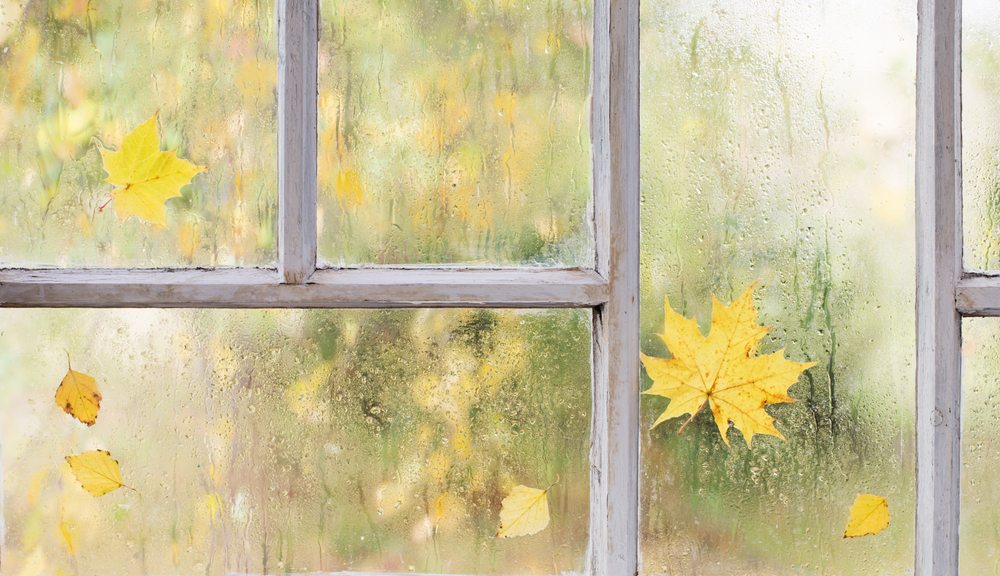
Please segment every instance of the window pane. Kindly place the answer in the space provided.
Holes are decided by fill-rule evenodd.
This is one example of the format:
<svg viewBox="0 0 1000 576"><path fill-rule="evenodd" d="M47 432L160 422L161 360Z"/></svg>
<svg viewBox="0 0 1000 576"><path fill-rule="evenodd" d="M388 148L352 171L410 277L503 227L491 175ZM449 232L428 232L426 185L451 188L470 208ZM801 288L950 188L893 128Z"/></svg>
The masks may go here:
<svg viewBox="0 0 1000 576"><path fill-rule="evenodd" d="M0 108L0 266L138 266L240 264L270 264L275 258L276 171L275 40L272 3L231 0L200 2L174 0L119 2L52 0L46 3L4 1L0 13L0 81L4 86ZM159 148L206 169L196 174L189 186L166 187L171 199L150 199L156 217L163 225L118 220L128 208L127 195L139 193L137 188L113 193L99 148L119 150L125 136L156 114L159 127ZM140 171L119 184L140 182L151 175Z"/></svg>
<svg viewBox="0 0 1000 576"><path fill-rule="evenodd" d="M969 575L997 573L1000 568L1000 512L996 505L997 485L1000 480L997 469L997 462L1000 457L1000 444L997 440L996 425L1000 415L1000 380L997 360L1000 356L1000 325L996 319L972 318L963 320L963 372L962 459L960 565L961 573Z"/></svg>
<svg viewBox="0 0 1000 576"><path fill-rule="evenodd" d="M727 304L754 283L760 325L774 326L759 344L758 355L779 352L796 362L817 362L788 389L795 401L766 407L784 438L755 434L750 450L739 431L728 429L728 448L706 407L679 433L687 415L650 427L672 401L658 395L643 396L640 542L644 575L815 574L903 574L913 566L914 463L913 456L913 132L916 17L913 2L838 0L823 2L642 3L642 351L654 357L669 358L668 349L656 335L664 331L664 293L673 307L707 332L712 318L712 293ZM891 522L880 534L844 539L850 505L862 493L888 497ZM644 370L643 390L652 385Z"/></svg>
<svg viewBox="0 0 1000 576"><path fill-rule="evenodd" d="M319 254L332 265L461 263L475 265L592 266L592 235L587 211L590 198L589 82L592 39L592 3L573 0L434 2L363 0L323 0L319 79Z"/></svg>
<svg viewBox="0 0 1000 576"><path fill-rule="evenodd" d="M163 574L300 573L338 570L491 574L560 573L582 571L589 524L590 318L587 310L531 311L464 310L452 311L5 311L0 316L5 540L4 569L13 573ZM535 535L496 539L503 499L517 484L544 490L552 522ZM83 490L64 457L104 449L120 463L122 481L142 495L123 488L95 498ZM72 418L52 398L67 372L67 353L74 370L95 378L102 397L96 422L90 428Z"/></svg>
<svg viewBox="0 0 1000 576"><path fill-rule="evenodd" d="M965 0L962 4L963 15L962 80L962 141L965 261L973 268L992 270L1000 269L1000 178L996 167L1000 158L1000 58L1000 5L991 0Z"/></svg>

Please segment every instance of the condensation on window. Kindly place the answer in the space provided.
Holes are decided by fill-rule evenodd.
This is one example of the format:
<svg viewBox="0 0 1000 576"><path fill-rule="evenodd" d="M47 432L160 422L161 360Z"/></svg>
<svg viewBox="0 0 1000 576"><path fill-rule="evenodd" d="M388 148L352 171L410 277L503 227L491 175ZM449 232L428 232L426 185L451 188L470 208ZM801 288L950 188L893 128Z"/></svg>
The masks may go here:
<svg viewBox="0 0 1000 576"><path fill-rule="evenodd" d="M472 265L592 266L594 249L588 207L591 197L590 70L592 55L592 3L577 0L432 2L357 0L323 0L319 68L319 255L334 266L458 263Z"/></svg>
<svg viewBox="0 0 1000 576"><path fill-rule="evenodd" d="M489 574L557 574L582 572L589 525L590 357L590 314L589 310L523 311L482 310L324 311L4 310L0 316L0 406L2 413L5 540L4 570L14 574L260 574L350 571ZM534 535L496 538L504 498L518 485L545 490L551 521ZM71 363L73 371L95 377L102 398L96 421L89 427L72 418L53 398ZM123 487L96 498L85 491L64 458L104 449L119 463Z"/></svg>
<svg viewBox="0 0 1000 576"><path fill-rule="evenodd" d="M985 270L1000 269L1000 178L997 167L1000 162L1000 130L997 125L1000 118L1000 4L987 0L964 0L962 4L962 161L965 260L971 267Z"/></svg>
<svg viewBox="0 0 1000 576"><path fill-rule="evenodd" d="M660 576L752 574L901 575L913 567L914 467L914 299L913 180L916 5L910 1L831 0L811 3L767 1L641 3L642 241L642 351L666 359L670 353L656 334L663 331L664 299L707 332L712 318L712 293L727 304L755 283L760 324L773 327L758 347L759 355L780 351L796 362L816 362L788 390L795 402L767 406L784 438L756 435L750 449L739 432L729 427L727 448L707 408L682 429L686 416L650 427L669 404L668 398L643 395L640 542L643 574ZM876 535L844 539L850 506L861 493L888 497L889 527ZM643 371L643 390L652 383Z"/></svg>
<svg viewBox="0 0 1000 576"><path fill-rule="evenodd" d="M273 4L269 1L112 0L99 2L76 0L25 2L1 0L0 9L0 266L103 266L268 265L276 259L276 36ZM108 182L99 147L117 151L125 136L156 113L161 147L205 169L165 202L166 221L145 224L134 217L121 223L121 204L109 200L115 186Z"/></svg>
<svg viewBox="0 0 1000 576"><path fill-rule="evenodd" d="M960 548L960 573L965 575L990 574L1000 572L1000 510L995 503L1000 483L997 466L1000 455L1000 443L997 439L996 429L1000 419L1000 370L997 362L1000 357L1000 322L991 318L963 319L962 342L963 376L962 381L962 462Z"/></svg>

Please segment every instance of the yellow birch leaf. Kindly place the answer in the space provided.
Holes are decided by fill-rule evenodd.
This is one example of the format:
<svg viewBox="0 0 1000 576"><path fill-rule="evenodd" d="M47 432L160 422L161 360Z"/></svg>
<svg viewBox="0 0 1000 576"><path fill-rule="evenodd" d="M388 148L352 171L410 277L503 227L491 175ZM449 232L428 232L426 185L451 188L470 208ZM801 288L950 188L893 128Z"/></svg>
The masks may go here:
<svg viewBox="0 0 1000 576"><path fill-rule="evenodd" d="M166 212L164 203L168 198L180 196L179 190L190 182L194 175L206 168L178 158L173 150L161 152L156 125L157 113L127 135L118 151L109 151L99 146L105 170L108 174L106 181L117 186L111 193L116 214L122 222L133 216L142 221L162 226L166 226Z"/></svg>
<svg viewBox="0 0 1000 576"><path fill-rule="evenodd" d="M708 404L724 441L729 445L726 434L730 420L741 431L749 448L754 433L769 434L784 438L773 425L774 420L763 408L769 404L795 401L787 395L787 388L795 383L802 372L816 363L795 363L782 357L784 350L765 356L754 356L755 346L771 328L757 325L752 295L755 284L729 306L723 306L713 295L713 312L711 329L707 337L702 336L695 319L687 319L671 309L669 300L665 298L665 330L660 336L673 356L670 360L639 355L654 385L642 393L667 397L672 401L653 425L686 414L691 414L685 426L704 405Z"/></svg>
<svg viewBox="0 0 1000 576"><path fill-rule="evenodd" d="M545 528L550 521L547 498L547 491L519 485L513 488L508 496L503 499L500 515L500 528L497 533L497 537L505 538L535 534Z"/></svg>
<svg viewBox="0 0 1000 576"><path fill-rule="evenodd" d="M78 455L65 457L73 473L84 489L92 495L98 497L115 490L126 486L122 479L118 462L111 457L109 452L104 450L94 450Z"/></svg>
<svg viewBox="0 0 1000 576"><path fill-rule="evenodd" d="M850 509L849 518L844 537L857 537L869 534L877 534L889 526L889 512L887 498L868 494L858 495Z"/></svg>
<svg viewBox="0 0 1000 576"><path fill-rule="evenodd" d="M68 414L76 418L87 426L91 426L95 424L102 398L95 379L88 375L75 371L70 367L67 374L57 389L55 395L55 402Z"/></svg>

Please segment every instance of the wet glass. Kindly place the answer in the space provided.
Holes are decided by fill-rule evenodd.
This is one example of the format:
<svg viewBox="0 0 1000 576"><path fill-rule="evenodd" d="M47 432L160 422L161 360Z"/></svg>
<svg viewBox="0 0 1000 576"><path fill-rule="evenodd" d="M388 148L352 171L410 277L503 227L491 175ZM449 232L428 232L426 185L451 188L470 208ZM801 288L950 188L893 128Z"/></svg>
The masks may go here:
<svg viewBox="0 0 1000 576"><path fill-rule="evenodd" d="M588 310L530 311L474 310L326 311L0 310L0 399L3 447L4 570L12 573L165 574L259 574L352 571L489 574L556 574L582 572L589 525L590 314ZM518 484L547 490L551 523L535 535L496 538L503 498ZM93 427L77 422L52 399L71 362L73 370L95 377L103 398ZM124 487L96 498L85 492L64 458L103 449L119 462Z"/></svg>
<svg viewBox="0 0 1000 576"><path fill-rule="evenodd" d="M435 264L557 266L592 266L594 251L589 210L591 199L591 166L589 86L592 51L592 3L575 0L492 1L321 0L322 26L319 59L319 254L327 266Z"/></svg>
<svg viewBox="0 0 1000 576"><path fill-rule="evenodd" d="M670 354L656 334L663 331L664 293L676 311L697 319L703 332L709 331L713 294L726 304L754 284L760 325L773 326L756 353L778 352L797 362L815 362L788 391L796 401L766 407L784 438L757 435L749 449L741 434L729 427L727 447L706 408L678 434L687 417L651 425L670 403L665 397L643 395L640 520L641 573L648 575L811 574L901 574L913 567L914 462L913 331L914 287L913 154L916 11L913 2L840 0L809 4L772 1L641 3L642 351L664 359ZM887 496L891 520L886 530L874 536L843 538L850 507L859 494ZM652 383L643 370L643 390Z"/></svg>
<svg viewBox="0 0 1000 576"><path fill-rule="evenodd" d="M986 270L1000 269L1000 179L997 168L1000 157L1000 58L1000 4L987 0L963 0L962 8L962 165L964 220L964 259L971 268Z"/></svg>
<svg viewBox="0 0 1000 576"><path fill-rule="evenodd" d="M276 168L276 40L272 2L151 0L95 2L76 0L53 0L42 4L1 0L0 5L0 247L0 267L138 267L204 265L269 265L275 260ZM166 202L166 221L158 224L119 220L98 146L117 151L125 136L157 113L161 150L175 150L178 156L206 169Z"/></svg>
<svg viewBox="0 0 1000 576"><path fill-rule="evenodd" d="M991 318L969 318L963 320L962 435L962 462L960 548L960 573L968 575L997 573L1000 568L1000 512L996 505L997 488L1000 478L997 472L997 462L1000 458L1000 444L997 440L996 430L1000 417L1000 366L997 361L1000 356L1000 322Z"/></svg>

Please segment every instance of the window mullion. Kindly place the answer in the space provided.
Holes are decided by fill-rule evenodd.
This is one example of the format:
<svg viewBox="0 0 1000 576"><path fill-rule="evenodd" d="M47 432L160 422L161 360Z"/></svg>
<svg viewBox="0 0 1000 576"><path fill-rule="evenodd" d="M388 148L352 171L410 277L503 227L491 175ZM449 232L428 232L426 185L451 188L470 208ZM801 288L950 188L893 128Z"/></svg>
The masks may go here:
<svg viewBox="0 0 1000 576"><path fill-rule="evenodd" d="M594 16L594 49L592 121L594 180L594 216L597 272L608 281L608 303L595 308L593 336L593 416L591 454L591 537L588 564L592 575L630 576L638 573L639 370L639 113L639 0L596 0Z"/></svg>
<svg viewBox="0 0 1000 576"><path fill-rule="evenodd" d="M276 7L278 30L278 206L279 210L278 251L278 272L283 283L301 283L310 277L316 266L317 240L317 100L318 0L277 0Z"/></svg>
<svg viewBox="0 0 1000 576"><path fill-rule="evenodd" d="M961 21L960 14L961 0L919 0L918 9L917 119L916 124L916 235L917 257L916 325L916 464L917 468L916 499L915 568L917 576L958 575L961 468L961 318L956 307L956 287L962 273L961 134Z"/></svg>

